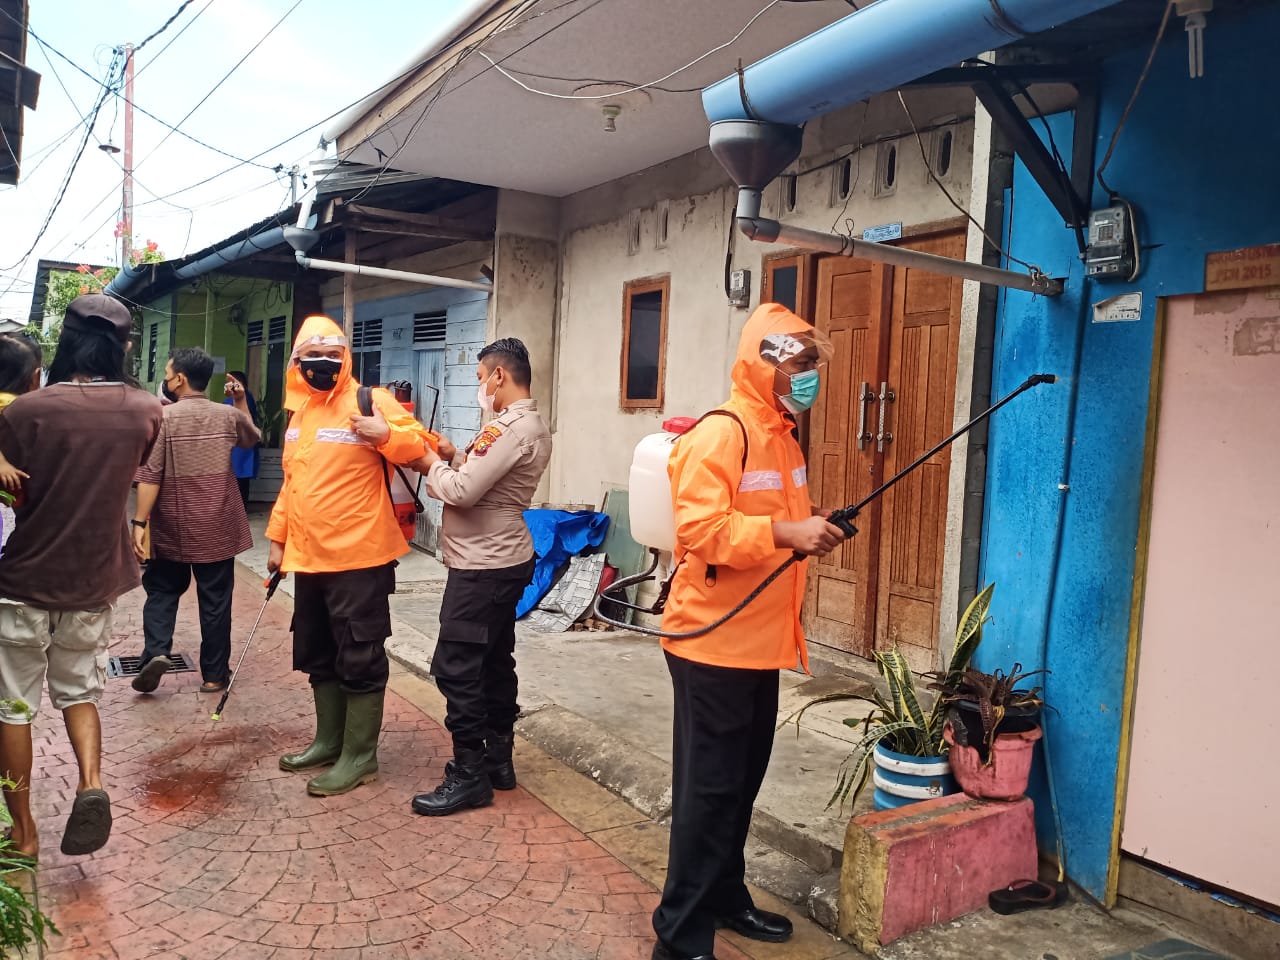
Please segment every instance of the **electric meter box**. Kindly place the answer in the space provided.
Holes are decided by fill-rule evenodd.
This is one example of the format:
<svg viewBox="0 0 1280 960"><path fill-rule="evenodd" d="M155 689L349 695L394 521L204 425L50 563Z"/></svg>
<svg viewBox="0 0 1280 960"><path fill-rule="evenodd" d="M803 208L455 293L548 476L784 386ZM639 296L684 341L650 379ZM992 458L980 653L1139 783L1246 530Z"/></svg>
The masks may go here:
<svg viewBox="0 0 1280 960"><path fill-rule="evenodd" d="M1086 276L1100 280L1130 280L1134 278L1136 261L1136 244L1132 210L1128 205L1120 204L1091 212L1088 225L1088 242L1085 254Z"/></svg>

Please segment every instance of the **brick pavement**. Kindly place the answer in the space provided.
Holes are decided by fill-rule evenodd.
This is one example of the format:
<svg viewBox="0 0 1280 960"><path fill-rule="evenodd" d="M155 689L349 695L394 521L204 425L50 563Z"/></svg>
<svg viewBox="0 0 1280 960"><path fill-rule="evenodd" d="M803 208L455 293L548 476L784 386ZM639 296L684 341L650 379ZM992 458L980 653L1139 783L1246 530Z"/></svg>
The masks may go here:
<svg viewBox="0 0 1280 960"><path fill-rule="evenodd" d="M198 674L170 674L154 696L138 695L124 679L110 680L104 700L104 781L112 797L116 823L108 846L90 857L64 858L56 850L76 783L74 760L59 719L44 702L35 729L37 755L33 799L43 841L38 879L42 907L62 929L44 955L78 960L327 958L455 960L459 958L647 958L653 943L649 916L658 899L654 887L522 788L498 795L493 806L440 820L418 817L408 809L411 795L439 781L450 750L446 732L415 705L389 690L377 781L339 798L306 796L304 775L279 771L277 755L306 743L312 733L310 696L303 676L290 672L287 598L271 603L220 723L209 720L216 698L197 693ZM134 654L140 647L141 591L121 599L112 653ZM244 576L237 581L233 663L263 595L256 582ZM198 651L194 597L184 598L175 650L193 655ZM722 960L744 960L744 954L724 943L716 949Z"/></svg>

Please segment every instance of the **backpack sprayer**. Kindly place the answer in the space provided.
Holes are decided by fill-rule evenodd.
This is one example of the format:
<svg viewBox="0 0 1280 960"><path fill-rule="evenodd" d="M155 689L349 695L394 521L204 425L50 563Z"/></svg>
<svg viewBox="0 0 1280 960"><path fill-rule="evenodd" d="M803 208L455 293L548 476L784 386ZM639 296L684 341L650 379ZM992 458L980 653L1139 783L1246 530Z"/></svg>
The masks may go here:
<svg viewBox="0 0 1280 960"><path fill-rule="evenodd" d="M625 591L628 587L657 580L655 573L659 561L660 549L650 546L652 561L647 569L641 573L615 581L598 595L594 607L594 616L613 626L648 635L672 639L689 639L704 635L720 627L743 610L797 561L807 559L803 553L795 552L775 569L736 606L716 621L692 631L674 633L655 628L629 624L613 619L601 611L606 601L643 614L660 615L664 610L676 570L674 569L660 587L657 599L650 607L643 607L627 601ZM1017 388L924 453L858 502L833 511L825 519L840 530L848 540L858 533L853 522L865 507L929 459L1021 394L1040 384L1056 382L1057 376L1050 374L1033 374ZM674 542L674 533L666 535ZM633 530L639 527L633 520ZM675 441L667 441L667 448ZM674 528L674 518L669 525Z"/></svg>

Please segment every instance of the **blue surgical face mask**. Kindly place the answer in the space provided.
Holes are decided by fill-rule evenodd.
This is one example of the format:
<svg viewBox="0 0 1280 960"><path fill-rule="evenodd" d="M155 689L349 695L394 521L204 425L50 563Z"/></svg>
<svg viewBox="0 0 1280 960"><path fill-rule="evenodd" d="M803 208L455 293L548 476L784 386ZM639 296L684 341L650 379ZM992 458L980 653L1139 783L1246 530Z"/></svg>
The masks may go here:
<svg viewBox="0 0 1280 960"><path fill-rule="evenodd" d="M821 383L821 375L817 369L796 374L790 376L791 389L789 393L779 397L781 403L791 414L798 414L811 408L816 401Z"/></svg>

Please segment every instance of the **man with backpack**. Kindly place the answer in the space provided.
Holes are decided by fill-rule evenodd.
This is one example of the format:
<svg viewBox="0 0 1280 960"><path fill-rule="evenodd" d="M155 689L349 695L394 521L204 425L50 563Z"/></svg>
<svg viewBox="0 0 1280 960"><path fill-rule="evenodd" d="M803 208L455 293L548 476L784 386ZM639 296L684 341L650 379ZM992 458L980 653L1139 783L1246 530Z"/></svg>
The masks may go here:
<svg viewBox="0 0 1280 960"><path fill-rule="evenodd" d="M716 928L724 926L752 939L780 943L790 938L793 925L783 916L755 908L745 882L744 848L755 800L768 766L777 721L779 669L808 668L801 618L807 563L796 563L731 620L710 630L792 553L823 557L844 542L844 535L811 502L803 453L796 439L796 416L810 408L818 396L822 367L833 352L826 336L780 305L763 303L750 317L741 336L729 400L677 441L669 463L676 530L675 571L662 623L664 632L676 634L707 630L698 637L661 640L674 690L672 817L667 880L652 923L658 938L652 960L711 960Z"/></svg>
<svg viewBox="0 0 1280 960"><path fill-rule="evenodd" d="M316 709L316 732L309 747L279 758L282 770L296 771L332 764L331 768L307 781L308 794L323 796L342 794L377 777L377 751L389 665L384 645L391 632L388 596L395 591L395 563L409 548L394 517L388 471L419 459L439 441L385 390L371 391L372 417L360 413L360 385L352 374L352 357L345 334L328 316L307 317L297 335L287 372L285 407L291 411L282 458L284 481L265 533L271 542L268 568L296 574L293 627L294 668L309 675Z"/></svg>

